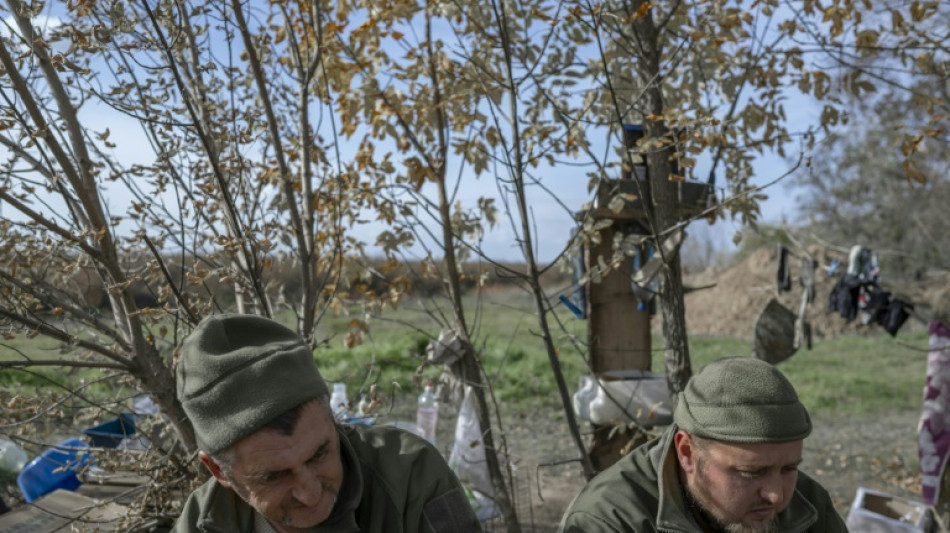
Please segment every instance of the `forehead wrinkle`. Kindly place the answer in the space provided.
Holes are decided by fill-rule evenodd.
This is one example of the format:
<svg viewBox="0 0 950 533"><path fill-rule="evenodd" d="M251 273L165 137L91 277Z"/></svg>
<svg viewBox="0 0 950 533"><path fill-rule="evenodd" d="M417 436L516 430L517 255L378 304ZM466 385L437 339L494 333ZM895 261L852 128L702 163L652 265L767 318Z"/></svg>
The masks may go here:
<svg viewBox="0 0 950 533"><path fill-rule="evenodd" d="M318 441L313 448L305 447L305 443L301 443L298 449L294 437L281 435L276 432L267 432L290 442L289 445L280 443L255 449L254 451L240 455L239 462L250 463L246 477L261 477L271 473L292 470L293 467L304 463L313 457L321 448L330 446L331 436L326 436L322 441ZM267 464L274 460L278 461L277 464Z"/></svg>

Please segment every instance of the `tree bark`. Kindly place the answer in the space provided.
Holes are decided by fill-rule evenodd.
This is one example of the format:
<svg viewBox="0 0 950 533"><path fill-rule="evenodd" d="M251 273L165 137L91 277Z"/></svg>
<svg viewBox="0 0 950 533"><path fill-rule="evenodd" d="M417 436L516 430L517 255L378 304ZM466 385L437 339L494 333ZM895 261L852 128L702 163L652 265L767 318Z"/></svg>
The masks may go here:
<svg viewBox="0 0 950 533"><path fill-rule="evenodd" d="M463 366L465 370L465 382L471 386L476 398L477 414L485 448L486 465L494 488L494 500L505 520L508 533L521 533L520 524L512 499L513 495L506 485L494 440L489 407L485 392L486 388L474 347L471 341L464 310L460 271L455 246L456 239L451 211L451 199L446 188L446 161L448 156L449 144L446 134L448 119L444 112L444 101L442 97L441 81L436 64L436 54L433 46L431 18L426 18L426 34L428 38L429 70L433 85L433 99L438 110L436 114L439 152L435 158L429 158L429 165L436 177L439 199L439 211L442 224L442 244L447 275L446 280L455 318L455 328L464 345ZM511 486L515 486L513 478Z"/></svg>
<svg viewBox="0 0 950 533"><path fill-rule="evenodd" d="M678 253L663 258L665 265L659 297L663 316L664 355L668 384L672 393L682 391L691 376L691 368L686 327L681 268ZM668 131L662 120L648 120L644 121L647 163L653 199L650 216L654 235L658 236L679 222L676 215L677 196L675 183L672 179L671 144L656 145L666 140ZM639 59L636 63L638 73L646 86L643 93L645 116L662 117L664 112L661 64L662 48L659 38L659 31L653 17L652 9L646 9L645 15L635 17L632 25L639 47ZM633 0L633 11L641 13L641 7L650 3L645 0ZM659 253L663 253L658 243Z"/></svg>

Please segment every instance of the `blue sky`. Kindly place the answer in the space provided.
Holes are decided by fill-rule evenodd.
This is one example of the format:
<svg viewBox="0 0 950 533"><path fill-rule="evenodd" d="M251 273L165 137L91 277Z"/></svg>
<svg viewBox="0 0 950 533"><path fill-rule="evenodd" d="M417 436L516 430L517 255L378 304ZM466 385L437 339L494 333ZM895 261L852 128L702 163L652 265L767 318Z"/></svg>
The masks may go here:
<svg viewBox="0 0 950 533"><path fill-rule="evenodd" d="M561 203L552 200L547 193L534 189L529 194L529 206L535 231L537 258L543 262L551 261L561 252L575 224L572 214L579 211L589 199L587 188L588 180L585 170L571 166L543 169L545 186L556 192ZM117 153L124 164L142 162L139 157L149 157L151 150L147 148L138 122L104 106L94 106L87 103L81 114L82 120L94 132L111 131L110 140L118 145ZM509 221L502 215L497 226L487 231L482 244L485 253L493 259L518 262L522 257ZM789 188L795 177L791 176L764 191L769 197L762 205L762 220L769 222L794 219L797 211L793 193ZM487 175L477 180L464 179L459 190L459 199L463 205L472 206L480 195L494 197L502 209L495 182ZM774 155L766 154L755 162L756 173L753 182L761 187L786 173L791 164ZM739 229L738 223L726 220L694 232L695 238L712 239L718 248L728 251L733 248L732 237ZM818 109L803 97L793 97L786 104L786 108L795 111L790 122L790 130L802 130L814 122ZM384 228L376 224L366 224L354 229L356 236L371 245ZM120 191L112 190L106 196L114 214L124 214L126 200ZM696 173L702 177L702 159ZM13 216L8 212L0 211L3 216ZM706 222L700 221L697 225L708 226ZM725 180L720 176L720 186Z"/></svg>

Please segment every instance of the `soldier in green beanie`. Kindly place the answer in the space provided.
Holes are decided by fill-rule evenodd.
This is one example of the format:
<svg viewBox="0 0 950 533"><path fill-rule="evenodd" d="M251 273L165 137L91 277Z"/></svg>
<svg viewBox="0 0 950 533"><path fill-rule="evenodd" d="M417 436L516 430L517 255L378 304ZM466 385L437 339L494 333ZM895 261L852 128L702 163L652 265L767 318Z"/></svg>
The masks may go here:
<svg viewBox="0 0 950 533"><path fill-rule="evenodd" d="M218 315L204 319L182 344L177 370L177 394L195 430L200 459L213 476L187 499L173 532L284 533L321 532L416 533L462 533L482 531L456 477L436 449L422 438L392 427L337 425L330 411L328 389L315 364L311 350L297 334L273 320L251 315Z"/></svg>
<svg viewBox="0 0 950 533"><path fill-rule="evenodd" d="M798 469L802 459L803 441L812 431L811 419L790 382L772 365L751 357L727 357L709 364L693 377L677 398L672 425L661 436L637 448L594 478L576 497L563 517L559 531L565 533L671 532L738 533L843 533L848 532L824 487Z"/></svg>

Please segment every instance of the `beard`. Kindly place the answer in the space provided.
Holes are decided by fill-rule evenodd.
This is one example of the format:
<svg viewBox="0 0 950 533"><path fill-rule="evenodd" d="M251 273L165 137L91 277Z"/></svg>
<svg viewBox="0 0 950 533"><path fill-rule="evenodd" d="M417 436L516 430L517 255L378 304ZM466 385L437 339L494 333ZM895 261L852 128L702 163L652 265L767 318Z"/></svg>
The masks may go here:
<svg viewBox="0 0 950 533"><path fill-rule="evenodd" d="M696 493L684 484L683 493L689 510L698 519L711 529L712 533L778 533L777 514L766 523L751 525L738 522L729 522L727 518L714 511L715 507L710 497L702 493ZM701 475L705 472L701 462L698 468Z"/></svg>
<svg viewBox="0 0 950 533"><path fill-rule="evenodd" d="M689 510L698 518L708 526L710 527L713 533L778 533L777 516L773 516L768 523L756 525L751 525L740 523L730 523L709 510L709 502L704 502L705 498L701 495L694 495L689 489L684 487L684 493Z"/></svg>

